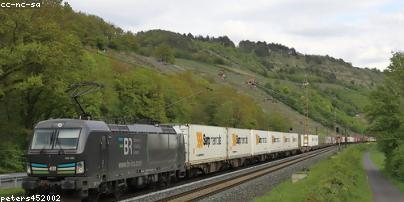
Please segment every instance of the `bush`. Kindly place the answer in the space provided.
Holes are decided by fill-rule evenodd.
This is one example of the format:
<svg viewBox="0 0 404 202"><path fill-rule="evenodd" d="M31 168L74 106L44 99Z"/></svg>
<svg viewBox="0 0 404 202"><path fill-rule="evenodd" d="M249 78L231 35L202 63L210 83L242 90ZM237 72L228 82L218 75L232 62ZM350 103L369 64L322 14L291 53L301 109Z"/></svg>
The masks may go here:
<svg viewBox="0 0 404 202"><path fill-rule="evenodd" d="M0 173L16 172L21 171L24 167L22 166L24 161L23 156L23 151L15 144L5 143L1 143L0 146L1 150L0 151Z"/></svg>
<svg viewBox="0 0 404 202"><path fill-rule="evenodd" d="M174 55L171 49L168 45L162 44L163 45L159 45L155 50L155 56L158 60L162 62L167 63L173 64L175 59L174 56Z"/></svg>
<svg viewBox="0 0 404 202"><path fill-rule="evenodd" d="M389 159L390 163L390 167L392 174L401 180L404 180L404 142L399 142L397 147L393 150L392 155Z"/></svg>

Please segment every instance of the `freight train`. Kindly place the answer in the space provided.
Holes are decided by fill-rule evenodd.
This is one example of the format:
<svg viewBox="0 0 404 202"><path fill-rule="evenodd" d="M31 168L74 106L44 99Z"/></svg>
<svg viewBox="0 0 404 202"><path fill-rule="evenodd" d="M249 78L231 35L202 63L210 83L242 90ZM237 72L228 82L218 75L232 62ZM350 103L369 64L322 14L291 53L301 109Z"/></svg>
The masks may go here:
<svg viewBox="0 0 404 202"><path fill-rule="evenodd" d="M100 194L114 194L118 196L127 188L136 189L152 184L165 184L184 178L264 161L320 148L337 143L342 138L332 137L322 137L315 135L300 135L296 133L288 133L249 129L241 129L190 124L184 125L157 125L137 124L129 125L107 124L102 121L70 119L54 119L40 122L35 126L34 133L27 154L27 171L28 177L23 181L22 185L28 195L36 193L70 193L88 201L97 200ZM359 139L346 138L339 142L350 142L360 141Z"/></svg>

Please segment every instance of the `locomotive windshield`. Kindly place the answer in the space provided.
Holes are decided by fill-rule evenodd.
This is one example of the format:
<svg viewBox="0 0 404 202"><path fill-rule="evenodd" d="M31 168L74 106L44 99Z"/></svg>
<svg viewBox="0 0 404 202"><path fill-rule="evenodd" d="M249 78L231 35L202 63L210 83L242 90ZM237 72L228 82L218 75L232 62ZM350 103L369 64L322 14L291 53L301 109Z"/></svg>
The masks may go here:
<svg viewBox="0 0 404 202"><path fill-rule="evenodd" d="M36 129L34 133L33 139L32 142L31 149L42 149L40 150L47 149L76 149L78 144L79 135L81 130L79 129L60 129L56 130L50 129Z"/></svg>
<svg viewBox="0 0 404 202"><path fill-rule="evenodd" d="M52 136L54 131L50 129L37 129L34 134L32 144L31 149L51 149L52 147Z"/></svg>
<svg viewBox="0 0 404 202"><path fill-rule="evenodd" d="M58 136L55 143L55 148L68 149L76 149L77 147L78 140L80 133L80 129L62 129L60 130L59 131Z"/></svg>

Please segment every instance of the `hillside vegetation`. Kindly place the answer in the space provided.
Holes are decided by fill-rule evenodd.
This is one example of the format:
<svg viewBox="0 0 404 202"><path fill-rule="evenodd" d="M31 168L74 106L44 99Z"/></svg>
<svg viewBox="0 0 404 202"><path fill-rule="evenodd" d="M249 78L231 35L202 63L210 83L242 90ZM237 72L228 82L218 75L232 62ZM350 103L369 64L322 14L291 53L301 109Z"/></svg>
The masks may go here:
<svg viewBox="0 0 404 202"><path fill-rule="evenodd" d="M404 104L404 53L397 52L392 55L390 64L386 70L386 78L382 84L374 91L370 94L370 102L366 109L366 114L369 121L368 131L370 131L377 136L379 150L383 152L385 157L383 171L394 178L400 184L404 184Z"/></svg>
<svg viewBox="0 0 404 202"><path fill-rule="evenodd" d="M232 82L244 82L253 78L257 83L258 90L266 92L268 100L281 102L301 114L305 113L305 92L302 85L306 77L309 82L309 117L325 126L332 127L335 121L340 125L361 134L366 126L362 114L367 103L367 96L376 83L382 81L383 75L376 70L362 69L356 68L340 59L336 59L328 56L303 55L290 48L277 44L262 42L241 41L237 48L227 37L212 38L188 35L183 35L161 30L153 30L146 32L141 32L136 35L140 45L136 53L148 56L153 56L153 47L157 47L161 44L171 47L172 54L177 60L176 64L186 68L191 68L195 71L203 72L217 70L210 75L217 79L222 72L228 77L235 73L243 76Z"/></svg>
<svg viewBox="0 0 404 202"><path fill-rule="evenodd" d="M77 109L65 91L70 84L85 81L94 81L107 86L101 91L81 98L84 105L94 118L123 123L150 121L180 123L192 123L283 131L293 130L301 133L305 102L305 95L302 84L306 77L309 83L309 112L311 133L328 134L335 122L349 131L362 133L367 125L362 114L368 102L367 95L384 77L382 73L375 70L356 68L344 61L327 56L304 55L291 48L276 43L241 41L237 46L227 37L205 37L160 30L133 33L125 31L96 16L76 12L67 4L57 0L45 0L40 9L0 9L0 109L0 149L0 172L9 172L21 170L23 163L22 155L27 146L33 127L38 121L51 118L65 117L70 118L78 117Z"/></svg>

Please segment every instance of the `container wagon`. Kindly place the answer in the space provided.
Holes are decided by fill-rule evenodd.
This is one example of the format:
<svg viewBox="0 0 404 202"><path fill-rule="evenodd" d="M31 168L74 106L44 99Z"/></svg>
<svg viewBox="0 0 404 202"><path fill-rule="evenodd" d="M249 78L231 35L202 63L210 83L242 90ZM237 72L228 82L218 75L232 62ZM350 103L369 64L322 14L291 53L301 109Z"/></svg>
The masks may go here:
<svg viewBox="0 0 404 202"><path fill-rule="evenodd" d="M252 139L256 140L252 143L252 154L256 162L257 161L263 161L270 158L271 145L273 140L268 131L258 130L254 130L254 128L251 132Z"/></svg>
<svg viewBox="0 0 404 202"><path fill-rule="evenodd" d="M249 161L252 156L252 147L253 141L251 134L251 130L247 129L227 128L227 138L228 152L227 157L228 161L232 167L237 167L245 164L249 162Z"/></svg>
<svg viewBox="0 0 404 202"><path fill-rule="evenodd" d="M226 161L228 157L227 150L227 129L222 127L189 124L185 125L173 126L177 129L184 135L185 151L185 162L188 172L192 177L200 173L208 173L218 171L226 166Z"/></svg>

